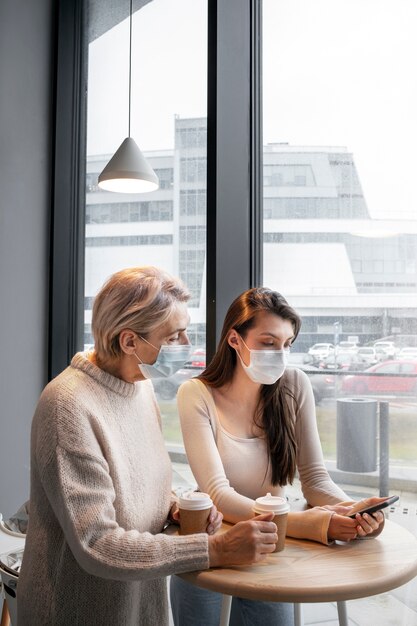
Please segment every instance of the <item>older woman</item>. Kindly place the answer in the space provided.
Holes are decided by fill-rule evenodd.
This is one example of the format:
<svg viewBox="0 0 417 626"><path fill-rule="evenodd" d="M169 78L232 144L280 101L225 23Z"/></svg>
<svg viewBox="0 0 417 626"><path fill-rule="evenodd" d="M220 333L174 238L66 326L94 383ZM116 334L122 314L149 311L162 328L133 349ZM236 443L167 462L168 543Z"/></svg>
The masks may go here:
<svg viewBox="0 0 417 626"><path fill-rule="evenodd" d="M92 321L95 347L92 352L75 354L69 367L47 385L40 399L32 424L30 520L18 592L19 626L55 626L111 624L115 626L167 624L166 575L219 565L257 561L273 550L277 536L269 515L259 522L248 522L238 525L223 535L212 535L221 523L221 516L213 507L207 533L183 537L160 534L168 520L179 516L171 494L171 467L161 434L160 417L151 382L145 379L170 375L187 360L190 348L186 332L188 322L187 303L189 294L181 282L152 266L121 271L111 277L95 298Z"/></svg>

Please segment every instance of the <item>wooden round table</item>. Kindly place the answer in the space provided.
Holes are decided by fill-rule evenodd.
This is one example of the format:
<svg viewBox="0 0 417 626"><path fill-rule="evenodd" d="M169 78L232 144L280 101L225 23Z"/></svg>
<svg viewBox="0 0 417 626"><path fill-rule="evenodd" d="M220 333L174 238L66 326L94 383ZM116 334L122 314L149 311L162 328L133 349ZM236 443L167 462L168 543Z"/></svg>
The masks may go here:
<svg viewBox="0 0 417 626"><path fill-rule="evenodd" d="M340 624L348 623L346 613L343 609L343 601L379 594L405 584L417 575L417 539L408 531L387 519L383 532L375 539L356 540L348 543L337 543L327 546L311 541L287 538L284 551L269 555L265 561L254 565L212 569L179 575L185 580L200 587L221 593L230 598L224 602L222 613L223 624L228 624L231 596L238 596L246 599L295 603L338 602Z"/></svg>

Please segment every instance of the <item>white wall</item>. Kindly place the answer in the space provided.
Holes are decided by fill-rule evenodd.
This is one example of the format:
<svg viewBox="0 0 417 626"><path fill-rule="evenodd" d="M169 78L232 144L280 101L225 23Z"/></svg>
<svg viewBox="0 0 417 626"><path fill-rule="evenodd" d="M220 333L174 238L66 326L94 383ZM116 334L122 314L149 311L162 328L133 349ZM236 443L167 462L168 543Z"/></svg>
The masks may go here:
<svg viewBox="0 0 417 626"><path fill-rule="evenodd" d="M29 496L29 439L31 418L40 393L46 382L47 370L48 283L49 225L51 168L52 22L52 0L1 0L0 5L0 350L0 512L6 517L15 511Z"/></svg>

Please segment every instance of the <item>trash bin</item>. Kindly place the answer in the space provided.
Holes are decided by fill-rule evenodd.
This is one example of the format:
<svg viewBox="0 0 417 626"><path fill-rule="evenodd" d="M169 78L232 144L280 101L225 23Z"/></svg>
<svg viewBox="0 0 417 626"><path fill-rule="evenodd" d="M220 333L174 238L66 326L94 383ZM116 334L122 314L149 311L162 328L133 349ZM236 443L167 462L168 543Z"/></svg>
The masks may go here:
<svg viewBox="0 0 417 626"><path fill-rule="evenodd" d="M359 398L337 399L337 460L336 465L339 470L353 472L374 472L377 468L377 401L372 399Z"/></svg>

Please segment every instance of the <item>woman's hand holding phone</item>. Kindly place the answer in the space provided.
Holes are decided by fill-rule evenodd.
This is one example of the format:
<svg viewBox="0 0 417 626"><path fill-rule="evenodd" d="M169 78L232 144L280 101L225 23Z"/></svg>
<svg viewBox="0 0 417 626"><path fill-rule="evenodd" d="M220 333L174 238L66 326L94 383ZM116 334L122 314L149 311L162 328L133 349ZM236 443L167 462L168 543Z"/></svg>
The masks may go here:
<svg viewBox="0 0 417 626"><path fill-rule="evenodd" d="M387 507L399 500L399 496L395 496L387 497L379 498L381 497L375 497L364 499L355 503L352 507L351 511L347 514L352 518L355 518L358 514L362 515L366 513L371 515L382 509Z"/></svg>
<svg viewBox="0 0 417 626"><path fill-rule="evenodd" d="M359 515L355 520L345 514L334 513L330 520L328 531L328 536L329 540L349 541L358 537L364 537L376 532L385 519L381 512L376 512L374 516L366 513L363 515Z"/></svg>
<svg viewBox="0 0 417 626"><path fill-rule="evenodd" d="M358 535L357 526L357 522L348 517L341 509L347 509L350 507L342 507L338 505L333 506L328 506L322 507L334 512L330 519L328 531L328 539L331 541L337 540L342 541L349 541L356 538Z"/></svg>
<svg viewBox="0 0 417 626"><path fill-rule="evenodd" d="M364 537L376 532L384 521L384 516L380 509L387 507L398 499L398 495L391 498L383 498L375 497L364 499L349 506L341 505L326 506L326 508L334 512L329 524L328 535L329 539L334 540L349 541L358 537Z"/></svg>

